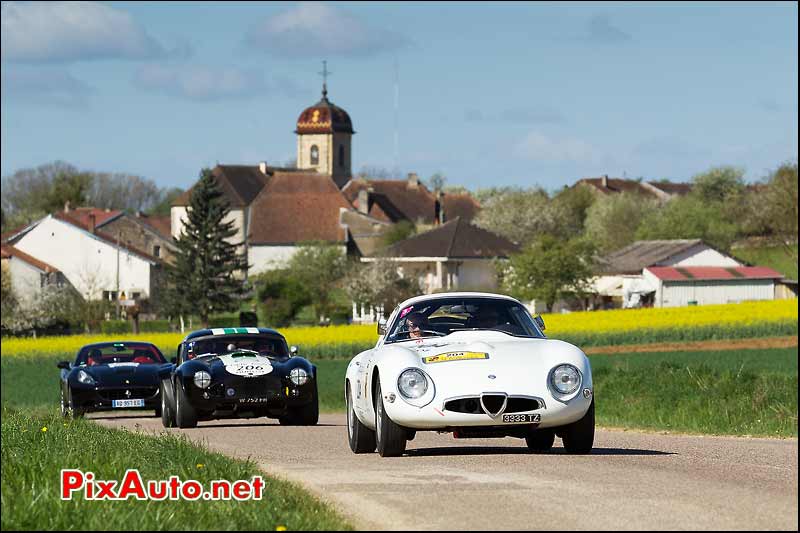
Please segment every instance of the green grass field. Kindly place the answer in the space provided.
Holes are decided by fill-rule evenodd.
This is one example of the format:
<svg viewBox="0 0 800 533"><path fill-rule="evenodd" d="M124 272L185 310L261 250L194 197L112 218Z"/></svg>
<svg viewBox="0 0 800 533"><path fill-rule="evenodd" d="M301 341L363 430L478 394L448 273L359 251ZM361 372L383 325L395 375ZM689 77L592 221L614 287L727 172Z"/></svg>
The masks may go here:
<svg viewBox="0 0 800 533"><path fill-rule="evenodd" d="M597 421L601 425L719 434L797 437L798 348L781 349L598 355L590 356L597 399ZM58 406L58 371L54 364L64 356L29 358L0 358L3 406L31 408L43 415L55 412ZM322 360L314 362L318 366L320 405L322 412L335 412L344 410L343 385L348 360Z"/></svg>
<svg viewBox="0 0 800 533"><path fill-rule="evenodd" d="M151 437L125 430L111 430L86 420L65 421L54 412L49 415L32 415L25 411L4 408L2 414L2 530L204 530L208 528L226 530L273 530L282 527L292 530L334 530L351 529L350 525L328 506L319 502L297 485L263 476L252 462L234 460L189 442L186 438L173 435ZM87 501L76 495L70 500L60 500L60 471L63 467L94 473L97 480L121 480L127 468L138 469L143 480L165 480L177 475L181 480L198 480L207 490L212 479L249 480L256 475L262 475L266 483L262 499L219 501L138 501L132 498L126 501Z"/></svg>
<svg viewBox="0 0 800 533"><path fill-rule="evenodd" d="M766 266L774 269L781 273L787 278L798 280L798 263L786 252L785 248L778 246L747 246L745 247L737 247L732 250L733 255L743 260L759 266ZM796 255L798 246L794 244L793 249Z"/></svg>

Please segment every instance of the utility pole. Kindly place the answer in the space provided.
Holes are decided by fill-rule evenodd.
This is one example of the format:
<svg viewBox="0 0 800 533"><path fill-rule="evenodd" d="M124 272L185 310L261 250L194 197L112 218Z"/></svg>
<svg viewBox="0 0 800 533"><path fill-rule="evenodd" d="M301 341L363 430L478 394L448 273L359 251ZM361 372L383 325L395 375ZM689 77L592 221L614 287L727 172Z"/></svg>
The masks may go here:
<svg viewBox="0 0 800 533"><path fill-rule="evenodd" d="M116 242L116 307L116 319L120 320L121 313L120 302L120 282L119 278L120 256L120 239L118 231Z"/></svg>

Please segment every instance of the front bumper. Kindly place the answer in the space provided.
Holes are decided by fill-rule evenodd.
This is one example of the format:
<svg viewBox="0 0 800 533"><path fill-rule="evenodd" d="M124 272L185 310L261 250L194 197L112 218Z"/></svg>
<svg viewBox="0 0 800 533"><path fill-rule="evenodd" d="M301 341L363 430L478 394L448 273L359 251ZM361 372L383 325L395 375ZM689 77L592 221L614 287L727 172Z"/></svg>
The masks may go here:
<svg viewBox="0 0 800 533"><path fill-rule="evenodd" d="M536 426L540 428L554 428L572 423L582 418L588 410L592 400L591 388L588 395L584 395L582 387L575 396L566 401L556 398L548 391L502 391L510 400L514 398L536 400L537 405L527 405L532 409L520 410L505 410L493 416L484 412L473 413L452 411L446 407L454 407L451 402L456 399L473 397L478 399L482 393L478 392L470 395L448 396L438 394L430 404L420 408L409 404L397 393L393 402L389 402L389 394L384 395L384 407L388 416L397 424L411 429L430 430L445 430L461 427L474 427L531 425L531 422L503 422L503 414L539 414L541 418Z"/></svg>
<svg viewBox="0 0 800 533"><path fill-rule="evenodd" d="M160 404L159 386L130 386L128 387L101 387L71 388L70 393L73 406L86 412L120 410L155 410ZM113 406L113 400L131 400L140 399L144 400L144 407L127 407L121 408Z"/></svg>
<svg viewBox="0 0 800 533"><path fill-rule="evenodd" d="M289 409L306 405L317 400L315 393L316 388L312 379L302 386L296 386L286 378L271 377L267 380L256 380L252 378L234 378L215 383L206 389L201 389L190 383L185 385L189 402L207 418L222 418L244 416L269 416L274 418L285 415Z"/></svg>

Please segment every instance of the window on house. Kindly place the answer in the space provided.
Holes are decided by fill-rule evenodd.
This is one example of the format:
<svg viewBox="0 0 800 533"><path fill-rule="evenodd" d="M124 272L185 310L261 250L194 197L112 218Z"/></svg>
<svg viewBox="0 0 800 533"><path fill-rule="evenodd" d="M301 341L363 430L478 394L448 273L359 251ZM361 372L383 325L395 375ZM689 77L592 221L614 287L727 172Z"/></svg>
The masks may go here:
<svg viewBox="0 0 800 533"><path fill-rule="evenodd" d="M310 152L310 161L311 165L318 165L319 163L319 149L317 145L312 145Z"/></svg>
<svg viewBox="0 0 800 533"><path fill-rule="evenodd" d="M116 291L103 291L103 299L105 300L112 301L116 300L117 296L117 295Z"/></svg>
<svg viewBox="0 0 800 533"><path fill-rule="evenodd" d="M153 255L156 257L160 257L160 251L161 247L158 245L154 245L153 250Z"/></svg>
<svg viewBox="0 0 800 533"><path fill-rule="evenodd" d="M339 155L338 159L339 163L339 166L343 168L345 167L345 153L344 146L340 144L339 149Z"/></svg>

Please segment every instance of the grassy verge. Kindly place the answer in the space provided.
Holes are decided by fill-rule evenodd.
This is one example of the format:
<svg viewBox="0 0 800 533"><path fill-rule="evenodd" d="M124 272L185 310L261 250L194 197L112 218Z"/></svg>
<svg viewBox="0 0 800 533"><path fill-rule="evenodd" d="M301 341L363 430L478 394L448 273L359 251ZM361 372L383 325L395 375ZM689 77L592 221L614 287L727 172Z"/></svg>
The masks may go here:
<svg viewBox="0 0 800 533"><path fill-rule="evenodd" d="M726 434L747 434L767 436L797 436L798 351L796 347L778 349L677 352L601 355L590 356L598 401L597 422L602 425ZM4 405L53 411L58 403L58 372L54 365L62 356L1 358L2 400ZM344 411L343 384L348 360L316 360L319 378L320 409L325 412Z"/></svg>
<svg viewBox="0 0 800 533"><path fill-rule="evenodd" d="M3 407L2 419L2 529L67 530L177 530L213 528L227 530L274 530L279 527L291 529L350 529L349 525L328 506L319 502L293 484L265 477L266 487L262 500L230 501L105 501L86 501L76 496L71 500L61 501L59 472L63 468L75 468L95 474L95 479L120 480L128 468L138 468L143 480L161 480L177 474L181 480L195 479L208 488L212 479L247 480L260 473L254 463L234 460L191 443L185 438L172 435L152 437L124 430L112 430L84 420L66 422L56 415L36 416Z"/></svg>

